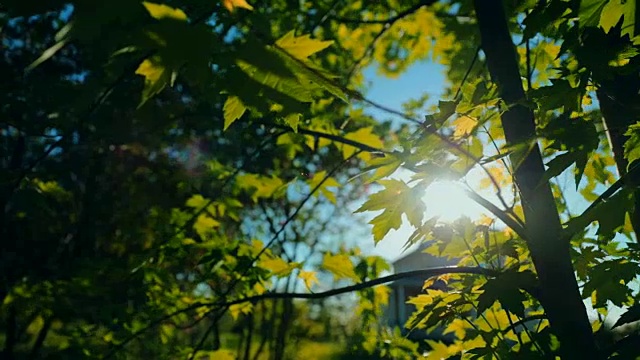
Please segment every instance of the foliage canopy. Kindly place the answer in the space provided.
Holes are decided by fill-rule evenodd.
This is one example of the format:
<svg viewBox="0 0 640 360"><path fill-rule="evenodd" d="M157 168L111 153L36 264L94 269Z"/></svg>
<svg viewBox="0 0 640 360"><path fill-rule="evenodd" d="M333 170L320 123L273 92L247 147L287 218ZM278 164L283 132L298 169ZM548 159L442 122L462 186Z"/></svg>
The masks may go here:
<svg viewBox="0 0 640 360"><path fill-rule="evenodd" d="M0 5L3 80L0 84L2 169L0 187L2 358L205 358L220 359L296 358L309 339L345 343L350 353L391 359L506 358L638 358L639 320L640 142L640 31L635 21L638 11L633 0L467 1L244 1L8 1ZM396 77L423 60L437 62L445 69L448 81L438 102L419 92L399 110L368 100L363 69L375 67L379 76ZM403 246L421 244L426 253L458 261L456 266L382 276L391 268L381 257L367 255L344 239L357 236L361 218L352 213L369 215L370 239L376 244L406 223L414 230ZM408 277L425 279L423 291L407 301L417 308L405 326L410 332L442 331L453 336L452 341L414 341L384 324L384 310L391 294L382 284ZM437 181L457 182L487 213L483 218L448 221L426 216L425 189ZM326 298L355 292L358 302L346 310ZM238 336L235 350L224 339L229 332ZM613 323L606 318L614 307L623 312ZM370 107L391 116L392 120L371 116ZM350 325L340 321L349 313L357 315ZM471 186L472 173L483 178Z"/></svg>

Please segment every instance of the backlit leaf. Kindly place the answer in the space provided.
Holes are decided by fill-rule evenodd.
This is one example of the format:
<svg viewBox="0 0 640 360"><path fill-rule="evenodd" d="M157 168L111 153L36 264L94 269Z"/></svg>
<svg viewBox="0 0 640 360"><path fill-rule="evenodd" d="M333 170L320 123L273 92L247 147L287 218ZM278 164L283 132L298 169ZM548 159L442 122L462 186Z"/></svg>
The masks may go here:
<svg viewBox="0 0 640 360"><path fill-rule="evenodd" d="M325 253L323 257L322 268L331 272L336 280L343 279L351 279L359 283L360 279L355 272L353 263L347 254L338 254L334 255L329 253Z"/></svg>
<svg viewBox="0 0 640 360"><path fill-rule="evenodd" d="M249 10L253 10L253 7L245 0L222 0L223 5L228 11L232 12L237 8L243 8Z"/></svg>
<svg viewBox="0 0 640 360"><path fill-rule="evenodd" d="M624 156L627 160L630 166L636 160L640 159L640 122L635 124L631 125L625 133L625 136L629 137L624 145Z"/></svg>
<svg viewBox="0 0 640 360"><path fill-rule="evenodd" d="M304 283L307 289L307 290L311 291L312 286L319 283L318 278L317 280L316 272L311 271L307 271L301 270L298 275L298 279L299 277Z"/></svg>
<svg viewBox="0 0 640 360"><path fill-rule="evenodd" d="M282 179L275 177L269 177L256 174L244 174L237 177L239 186L247 190L253 191L252 196L253 201L256 202L260 198L270 198L280 189L285 185Z"/></svg>
<svg viewBox="0 0 640 360"><path fill-rule="evenodd" d="M144 1L143 4L152 17L157 19L161 19L168 18L176 20L187 21L187 16L182 10L170 7L164 4L158 4Z"/></svg>
<svg viewBox="0 0 640 360"><path fill-rule="evenodd" d="M234 320L237 320L240 315L243 314L250 314L253 309L253 304L250 302L243 302L243 303L231 305L229 308L229 311L231 315Z"/></svg>
<svg viewBox="0 0 640 360"><path fill-rule="evenodd" d="M471 134L475 129L478 124L477 120L469 116L464 115L457 118L452 122L455 128L454 133L454 137L463 137Z"/></svg>
<svg viewBox="0 0 640 360"><path fill-rule="evenodd" d="M380 137L373 133L373 127L365 127L358 130L354 132L348 133L344 136L344 138L355 141L362 144L367 145L373 148L382 149L384 145ZM346 159L352 156L358 149L350 145L342 144L342 153L344 158ZM360 155L364 155L368 159L371 155L365 152Z"/></svg>
<svg viewBox="0 0 640 360"><path fill-rule="evenodd" d="M274 258L261 259L257 265L268 270L275 276L282 277L289 275L293 269L294 269L299 265L296 263L288 263L281 258L277 257L272 257Z"/></svg>
<svg viewBox="0 0 640 360"><path fill-rule="evenodd" d="M378 182L385 187L385 189L370 196L367 202L364 203L356 212L383 210L384 211L369 222L373 227L374 242L382 240L387 233L392 229L398 229L402 223L402 215L405 214L412 225L416 227L420 226L426 209L422 198L424 189L421 185L413 188L408 187L403 181L397 180L382 180Z"/></svg>
<svg viewBox="0 0 640 360"><path fill-rule="evenodd" d="M284 50L289 54L297 59L304 60L310 56L325 49L331 45L334 41L324 41L313 39L308 35L304 35L297 37L295 36L294 31L290 31L275 42L277 46Z"/></svg>
<svg viewBox="0 0 640 360"><path fill-rule="evenodd" d="M226 130L231 124L237 120L242 117L246 110L246 108L241 99L237 96L229 96L225 102L223 107L224 119L224 130Z"/></svg>
<svg viewBox="0 0 640 360"><path fill-rule="evenodd" d="M319 193L323 195L334 204L336 203L336 197L333 191L327 188L332 187L339 187L340 185L335 178L330 177L326 178L327 172L323 170L314 174L314 175L309 181L309 186L311 190L312 190L318 187L318 191L313 194L318 197Z"/></svg>
<svg viewBox="0 0 640 360"><path fill-rule="evenodd" d="M166 68L160 61L159 57L153 57L143 61L136 70L135 74L142 75L145 79L145 83L142 95L140 106L144 104L147 100L163 90L170 80L171 76L171 71Z"/></svg>
<svg viewBox="0 0 640 360"><path fill-rule="evenodd" d="M616 26L622 17L624 17L622 28L622 35L629 34L632 38L634 35L636 1L628 0L610 0L604 7L602 10L599 24L607 34L615 26Z"/></svg>

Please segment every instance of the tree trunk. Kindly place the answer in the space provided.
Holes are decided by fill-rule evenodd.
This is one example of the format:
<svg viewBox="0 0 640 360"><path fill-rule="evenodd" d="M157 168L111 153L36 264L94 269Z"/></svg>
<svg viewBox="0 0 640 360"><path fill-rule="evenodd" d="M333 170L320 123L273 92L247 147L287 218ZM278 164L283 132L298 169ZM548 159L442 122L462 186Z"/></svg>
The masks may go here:
<svg viewBox="0 0 640 360"><path fill-rule="evenodd" d="M253 313L251 313L247 315L247 334L244 352L242 359L246 360L250 360L251 358L251 348L253 340L254 324L254 317Z"/></svg>
<svg viewBox="0 0 640 360"><path fill-rule="evenodd" d="M528 246L538 275L541 288L540 301L546 312L552 330L560 342L562 357L566 359L597 359L597 350L584 304L581 298L570 257L570 244L561 237L561 224L552 192L548 182L539 185L545 171L539 146L537 144L533 149L525 154L521 153L511 154L511 164L520 164L514 171L514 181L520 192L525 217ZM498 85L501 97L510 108L500 116L508 145L520 144L536 136L533 110L517 102L525 98L514 45L508 28L506 15L501 0L473 0L482 40L482 48L486 56L491 79Z"/></svg>
<svg viewBox="0 0 640 360"><path fill-rule="evenodd" d="M286 337L289 327L291 320L293 308L292 305L292 299L282 299L282 315L276 331L276 337L274 353L274 359L278 360L283 359L285 355L286 341Z"/></svg>

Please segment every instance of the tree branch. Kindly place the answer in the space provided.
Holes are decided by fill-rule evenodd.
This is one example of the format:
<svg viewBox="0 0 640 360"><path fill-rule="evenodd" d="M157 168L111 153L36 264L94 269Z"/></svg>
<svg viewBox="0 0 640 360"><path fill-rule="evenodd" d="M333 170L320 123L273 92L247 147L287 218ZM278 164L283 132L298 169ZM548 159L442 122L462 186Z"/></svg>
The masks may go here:
<svg viewBox="0 0 640 360"><path fill-rule="evenodd" d="M378 24L391 25L407 16L411 15L416 12L422 7L431 5L437 1L435 0L423 0L411 7L401 12L394 16L390 17L386 19L379 19L367 20L361 19L347 18L336 16L329 16L329 19L335 21L344 23L361 24Z"/></svg>
<svg viewBox="0 0 640 360"><path fill-rule="evenodd" d="M391 154L391 152L381 149L370 146L360 142L345 138L341 136L303 128L298 127L297 133L300 133L306 135L314 136L331 140L337 142L352 146L362 151L374 153ZM271 126L292 132L294 130L287 126L278 124L268 124Z"/></svg>
<svg viewBox="0 0 640 360"><path fill-rule="evenodd" d="M495 270L478 267L440 267L436 268L432 268L403 272L386 276L352 285L316 293L291 293L287 292L281 293L269 292L264 294L223 302L211 303L210 306L219 307L224 307L249 302L255 302L267 299L320 299L361 290L402 279L411 278L430 278L436 276L447 274L474 274L493 277L499 276L499 272Z"/></svg>
<svg viewBox="0 0 640 360"><path fill-rule="evenodd" d="M526 230L517 220L515 220L511 217L507 213L496 206L492 203L473 191L465 190L467 196L480 205L489 211L500 220L508 226L519 236L526 241L527 237Z"/></svg>
<svg viewBox="0 0 640 360"><path fill-rule="evenodd" d="M448 274L475 274L494 277L499 276L500 272L495 270L477 267L439 267L426 269L403 272L383 277L344 287L317 293L275 293L271 292L259 295L247 297L230 301L206 302L199 302L165 315L159 318L154 320L141 329L135 332L115 346L110 352L105 355L105 359L111 357L129 343L143 333L175 316L200 308L207 307L214 311L221 308L226 308L232 305L248 302L256 302L260 300L271 299L296 298L301 299L319 299L356 291L402 279L419 277L426 278Z"/></svg>
<svg viewBox="0 0 640 360"><path fill-rule="evenodd" d="M430 5L436 2L436 0L424 0L406 10L397 14L397 15L383 21L383 28L376 34L371 42L367 47L361 57L354 61L354 64L351 69L348 73L346 78L350 80L353 75L360 67L362 63L366 58L370 56L376 45L379 39L398 21L406 17L411 15L417 11L424 6ZM375 24L379 24L381 23L373 23Z"/></svg>

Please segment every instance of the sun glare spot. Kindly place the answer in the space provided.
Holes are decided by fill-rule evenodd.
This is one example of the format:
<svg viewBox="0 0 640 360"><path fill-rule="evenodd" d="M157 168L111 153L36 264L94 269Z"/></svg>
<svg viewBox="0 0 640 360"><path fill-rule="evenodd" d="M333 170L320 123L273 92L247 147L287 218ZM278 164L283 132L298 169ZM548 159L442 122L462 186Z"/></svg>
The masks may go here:
<svg viewBox="0 0 640 360"><path fill-rule="evenodd" d="M449 181L440 181L433 183L426 189L424 199L427 209L426 213L428 217L439 216L441 221L450 222L455 220L461 217L466 216L474 220L480 218L483 212L481 207L465 195L463 186L457 182Z"/></svg>

